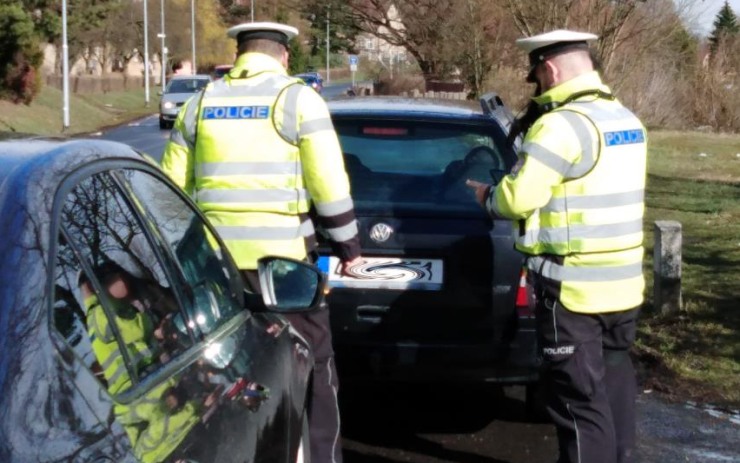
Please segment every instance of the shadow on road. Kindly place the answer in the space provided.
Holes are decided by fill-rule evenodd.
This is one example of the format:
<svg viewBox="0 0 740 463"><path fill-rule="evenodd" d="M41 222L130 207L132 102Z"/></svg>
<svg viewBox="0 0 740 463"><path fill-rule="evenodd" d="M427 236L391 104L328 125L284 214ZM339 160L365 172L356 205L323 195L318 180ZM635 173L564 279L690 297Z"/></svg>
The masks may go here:
<svg viewBox="0 0 740 463"><path fill-rule="evenodd" d="M507 396L502 387L483 384L455 384L415 385L366 382L353 382L344 380L341 384L342 433L344 438L354 441L355 445L345 449L345 460L349 463L392 463L411 460L404 457L403 452L429 456L429 461L447 461L465 463L505 463L504 460L488 457L472 448L468 451L455 449L456 435L468 435L477 433L490 425L493 421L516 422L526 422L525 407L521 400ZM423 434L449 435L448 442L426 438ZM371 452L362 452L365 445ZM378 448L386 450L378 455Z"/></svg>

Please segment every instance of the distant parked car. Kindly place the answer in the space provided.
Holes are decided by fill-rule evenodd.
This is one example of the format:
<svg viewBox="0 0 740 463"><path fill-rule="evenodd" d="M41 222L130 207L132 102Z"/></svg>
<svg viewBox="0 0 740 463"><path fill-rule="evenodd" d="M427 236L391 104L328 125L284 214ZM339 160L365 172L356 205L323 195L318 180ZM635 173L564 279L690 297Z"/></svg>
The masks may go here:
<svg viewBox="0 0 740 463"><path fill-rule="evenodd" d="M214 68L212 75L214 80L220 79L221 78L225 76L233 67L233 65L228 64L230 65L219 65Z"/></svg>
<svg viewBox="0 0 740 463"><path fill-rule="evenodd" d="M293 77L297 77L303 80L306 85L310 86L319 93L321 93L323 89L323 79L319 73L314 72L305 73L297 74Z"/></svg>
<svg viewBox="0 0 740 463"><path fill-rule="evenodd" d="M466 380L527 384L533 396L539 369L533 317L528 305L526 281L522 274L523 256L514 249L515 223L490 218L476 201L472 190L464 185L467 178L494 184L510 171L517 159L515 152L505 141L512 115L497 96L489 95L481 103L370 97L359 97L329 101L330 112L341 144L352 191L365 263L354 278L342 277L337 271L338 261L324 244L320 261L332 287L328 296L338 368L343 375L435 383Z"/></svg>
<svg viewBox="0 0 740 463"><path fill-rule="evenodd" d="M160 129L164 129L171 128L176 118L180 108L189 98L202 89L212 80L209 75L200 75L176 75L171 78L161 95L159 123Z"/></svg>
<svg viewBox="0 0 740 463"><path fill-rule="evenodd" d="M309 460L302 453L307 437L306 396L314 362L308 345L279 313L314 309L323 291L324 277L314 266L288 259L265 258L258 263L264 299L249 291L222 240L192 201L153 164L125 145L97 140L59 142L25 140L0 143L0 429L0 463L57 462L167 462L171 463L248 462L294 463Z"/></svg>

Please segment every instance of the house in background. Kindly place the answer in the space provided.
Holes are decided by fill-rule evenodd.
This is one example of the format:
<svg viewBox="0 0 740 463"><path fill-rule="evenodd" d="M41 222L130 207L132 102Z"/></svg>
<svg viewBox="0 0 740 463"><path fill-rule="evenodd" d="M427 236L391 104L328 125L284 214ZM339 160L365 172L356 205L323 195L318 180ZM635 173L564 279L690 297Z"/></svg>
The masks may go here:
<svg viewBox="0 0 740 463"><path fill-rule="evenodd" d="M362 33L357 36L356 45L360 57L366 59L371 62L377 62L390 71L392 78L394 70L400 65L410 64L414 60L408 54L404 47L393 45L377 36L387 35L388 29L384 27L379 27L377 34ZM395 6L391 5L388 11L388 15L395 30L404 30L403 24L398 21L398 13Z"/></svg>
<svg viewBox="0 0 740 463"><path fill-rule="evenodd" d="M69 76L101 76L113 73L119 73L127 77L144 78L144 65L142 57L134 49L134 56L125 64L110 60L104 69L96 57L97 53L91 53L86 57L70 58ZM52 76L61 74L60 54L55 46L51 44L46 44L43 49L44 57L40 70L43 76ZM150 54L149 58L150 64L150 77L159 85L161 77L161 63L158 54ZM190 60L180 62L181 66L178 73L185 74L191 73L191 64ZM172 70L168 68L167 75L171 74Z"/></svg>

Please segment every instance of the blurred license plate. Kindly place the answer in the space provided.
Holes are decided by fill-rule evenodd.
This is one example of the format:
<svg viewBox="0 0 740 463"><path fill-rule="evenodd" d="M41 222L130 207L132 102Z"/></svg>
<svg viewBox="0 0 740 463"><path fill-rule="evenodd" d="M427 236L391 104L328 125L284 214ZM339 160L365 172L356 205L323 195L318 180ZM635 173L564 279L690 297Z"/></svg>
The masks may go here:
<svg viewBox="0 0 740 463"><path fill-rule="evenodd" d="M322 256L317 263L318 267L328 275L328 283L330 287L366 288L381 289L441 290L443 281L443 261L439 259L394 258L376 257L363 257L364 263L354 268L352 277L344 276L340 274L340 262L338 258L333 256Z"/></svg>

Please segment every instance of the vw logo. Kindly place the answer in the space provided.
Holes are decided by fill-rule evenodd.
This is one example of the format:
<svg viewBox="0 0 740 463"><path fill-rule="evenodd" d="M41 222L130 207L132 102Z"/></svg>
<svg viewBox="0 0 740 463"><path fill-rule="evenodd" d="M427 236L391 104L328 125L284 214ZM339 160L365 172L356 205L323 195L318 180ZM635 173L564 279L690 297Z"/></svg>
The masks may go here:
<svg viewBox="0 0 740 463"><path fill-rule="evenodd" d="M390 237L394 231L392 227L384 223L376 223L370 230L369 235L372 240L379 243L387 241Z"/></svg>

